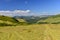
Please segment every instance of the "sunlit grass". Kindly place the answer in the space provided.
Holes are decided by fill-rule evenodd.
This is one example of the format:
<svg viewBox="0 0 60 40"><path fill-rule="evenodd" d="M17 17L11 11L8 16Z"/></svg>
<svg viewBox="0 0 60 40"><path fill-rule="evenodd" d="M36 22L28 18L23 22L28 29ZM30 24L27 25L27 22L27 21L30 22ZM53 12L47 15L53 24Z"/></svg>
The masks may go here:
<svg viewBox="0 0 60 40"><path fill-rule="evenodd" d="M60 40L60 24L39 24L41 25L37 24L33 25L35 24L31 25L23 25L17 26L13 26L9 27L11 26L5 27L0 27L0 40Z"/></svg>

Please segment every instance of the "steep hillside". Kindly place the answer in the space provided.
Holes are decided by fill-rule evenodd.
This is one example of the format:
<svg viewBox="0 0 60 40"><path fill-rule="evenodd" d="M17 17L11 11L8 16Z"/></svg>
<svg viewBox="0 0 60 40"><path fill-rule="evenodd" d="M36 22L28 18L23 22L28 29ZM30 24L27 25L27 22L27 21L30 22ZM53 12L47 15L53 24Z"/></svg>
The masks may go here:
<svg viewBox="0 0 60 40"><path fill-rule="evenodd" d="M0 24L1 26L6 24L6 26L9 25L14 25L19 22L17 21L19 20L14 19L16 18L5 16L0 16Z"/></svg>

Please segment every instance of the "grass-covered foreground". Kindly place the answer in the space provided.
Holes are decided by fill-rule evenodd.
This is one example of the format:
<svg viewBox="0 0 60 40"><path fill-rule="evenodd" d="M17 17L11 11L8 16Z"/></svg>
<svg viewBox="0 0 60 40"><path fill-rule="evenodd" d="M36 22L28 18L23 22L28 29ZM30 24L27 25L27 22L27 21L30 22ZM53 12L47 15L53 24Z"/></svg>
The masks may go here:
<svg viewBox="0 0 60 40"><path fill-rule="evenodd" d="M23 25L18 26L6 27L0 27L0 40L60 40L60 24L41 24L39 25L35 24L37 25L28 25L24 26L26 25L22 26Z"/></svg>

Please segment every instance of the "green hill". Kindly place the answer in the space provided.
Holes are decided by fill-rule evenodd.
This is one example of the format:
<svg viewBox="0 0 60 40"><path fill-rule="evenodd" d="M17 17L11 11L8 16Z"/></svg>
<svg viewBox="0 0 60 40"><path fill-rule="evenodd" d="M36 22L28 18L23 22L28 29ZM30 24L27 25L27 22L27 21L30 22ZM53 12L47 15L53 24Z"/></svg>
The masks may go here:
<svg viewBox="0 0 60 40"><path fill-rule="evenodd" d="M5 16L0 16L0 26L4 26L7 25L5 26L12 25L16 25L18 22L18 20L14 19L16 18Z"/></svg>
<svg viewBox="0 0 60 40"><path fill-rule="evenodd" d="M60 22L60 15L55 15L51 16L44 20L40 20L36 23L46 23L49 24L47 23L55 24L59 24Z"/></svg>

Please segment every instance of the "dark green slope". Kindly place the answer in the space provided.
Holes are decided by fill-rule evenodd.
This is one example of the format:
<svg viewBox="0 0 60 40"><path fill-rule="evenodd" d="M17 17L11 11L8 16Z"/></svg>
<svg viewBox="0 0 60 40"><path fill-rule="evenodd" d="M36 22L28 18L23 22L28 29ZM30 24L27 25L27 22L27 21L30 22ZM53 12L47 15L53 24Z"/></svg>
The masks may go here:
<svg viewBox="0 0 60 40"><path fill-rule="evenodd" d="M12 25L16 25L19 21L12 17L4 16L0 16L0 26L5 26L5 25L7 26L10 25L8 26Z"/></svg>

